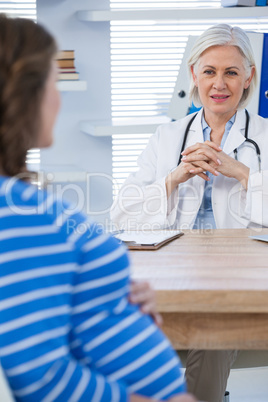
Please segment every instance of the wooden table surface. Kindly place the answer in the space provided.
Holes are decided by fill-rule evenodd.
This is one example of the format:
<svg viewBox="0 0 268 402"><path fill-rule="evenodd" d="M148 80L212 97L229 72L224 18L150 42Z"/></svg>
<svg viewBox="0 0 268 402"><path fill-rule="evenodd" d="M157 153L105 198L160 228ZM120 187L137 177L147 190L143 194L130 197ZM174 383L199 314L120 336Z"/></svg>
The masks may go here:
<svg viewBox="0 0 268 402"><path fill-rule="evenodd" d="M184 235L156 251L131 251L133 277L137 279L148 280L157 292L158 310L162 313L164 320L164 331L172 341L174 348L179 349L197 348L202 349L268 349L268 243L258 241L250 239L249 235L268 234L268 229L258 230L244 229L220 230L211 231L189 230L184 231Z"/></svg>

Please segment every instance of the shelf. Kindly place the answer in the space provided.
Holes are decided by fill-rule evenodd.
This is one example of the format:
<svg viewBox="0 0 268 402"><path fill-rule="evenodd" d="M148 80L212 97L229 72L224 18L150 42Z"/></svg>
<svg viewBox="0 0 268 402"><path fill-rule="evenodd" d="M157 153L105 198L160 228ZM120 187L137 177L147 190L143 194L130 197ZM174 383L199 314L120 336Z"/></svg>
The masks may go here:
<svg viewBox="0 0 268 402"><path fill-rule="evenodd" d="M79 20L83 21L96 22L118 20L194 20L201 19L203 20L225 18L241 18L264 17L268 17L268 7L227 7L223 8L199 8L194 10L191 8L158 9L120 10L81 10L76 13Z"/></svg>
<svg viewBox="0 0 268 402"><path fill-rule="evenodd" d="M41 165L38 173L40 182L47 185L50 183L70 183L85 182L86 180L87 174L88 173L75 166L71 165Z"/></svg>
<svg viewBox="0 0 268 402"><path fill-rule="evenodd" d="M63 91L86 91L87 89L87 82L78 80L76 82L75 80L71 81L72 80L68 81L67 80L65 81L59 81L57 82L57 86L58 90Z"/></svg>
<svg viewBox="0 0 268 402"><path fill-rule="evenodd" d="M156 117L145 118L141 118L121 120L110 120L88 121L84 121L80 123L80 130L89 135L97 137L104 137L111 136L115 134L139 134L154 133L159 125L161 124L170 122L170 118L163 116L154 116Z"/></svg>

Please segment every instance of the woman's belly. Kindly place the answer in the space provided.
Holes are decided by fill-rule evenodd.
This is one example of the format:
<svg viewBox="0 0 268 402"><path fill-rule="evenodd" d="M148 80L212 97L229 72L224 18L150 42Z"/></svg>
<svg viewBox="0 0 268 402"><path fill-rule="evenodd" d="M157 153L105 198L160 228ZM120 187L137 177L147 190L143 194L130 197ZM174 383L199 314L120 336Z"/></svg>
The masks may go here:
<svg viewBox="0 0 268 402"><path fill-rule="evenodd" d="M165 399L174 394L186 391L184 380L182 375L180 362L170 343L160 329L155 325L150 317L141 313L137 307L126 303L125 308L118 314L105 314L102 311L99 316L94 320L97 322L86 331L82 331L77 335L82 344L73 350L76 357L84 360L90 367L107 376L110 381L120 381L127 385L131 393L137 393L142 395L154 397L158 399Z"/></svg>

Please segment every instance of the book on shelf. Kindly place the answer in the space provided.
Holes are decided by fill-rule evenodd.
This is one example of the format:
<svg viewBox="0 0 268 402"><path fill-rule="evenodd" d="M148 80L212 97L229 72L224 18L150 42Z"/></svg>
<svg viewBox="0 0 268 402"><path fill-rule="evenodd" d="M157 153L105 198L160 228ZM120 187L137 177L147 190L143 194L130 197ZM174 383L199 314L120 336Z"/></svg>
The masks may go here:
<svg viewBox="0 0 268 402"><path fill-rule="evenodd" d="M74 50L60 50L57 55L58 71L58 81L75 81L79 80L79 74L76 70L75 65L75 59Z"/></svg>
<svg viewBox="0 0 268 402"><path fill-rule="evenodd" d="M221 0L221 6L223 7L240 6L247 6L252 7L256 5L256 0Z"/></svg>
<svg viewBox="0 0 268 402"><path fill-rule="evenodd" d="M64 59L74 59L75 55L74 57L74 50L61 50L57 53L57 57L55 57L59 60L60 58L61 60Z"/></svg>
<svg viewBox="0 0 268 402"><path fill-rule="evenodd" d="M73 73L77 72L75 68L62 67L58 69L59 73Z"/></svg>
<svg viewBox="0 0 268 402"><path fill-rule="evenodd" d="M57 59L57 63L59 68L75 68L75 66L74 59Z"/></svg>
<svg viewBox="0 0 268 402"><path fill-rule="evenodd" d="M58 75L58 80L79 80L79 73L77 72L69 72L71 73L63 72L59 72Z"/></svg>

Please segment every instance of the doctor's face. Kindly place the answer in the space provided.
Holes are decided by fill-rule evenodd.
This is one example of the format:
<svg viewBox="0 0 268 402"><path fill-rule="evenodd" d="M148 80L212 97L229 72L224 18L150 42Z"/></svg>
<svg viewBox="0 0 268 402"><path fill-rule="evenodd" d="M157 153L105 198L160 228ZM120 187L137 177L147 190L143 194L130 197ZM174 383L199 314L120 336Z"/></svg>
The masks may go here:
<svg viewBox="0 0 268 402"><path fill-rule="evenodd" d="M233 116L237 109L244 90L249 87L252 78L254 74L254 68L251 69L251 75L245 68L245 61L238 49L234 46L214 46L209 48L203 52L195 69L196 71L192 68L192 73L195 85L198 89L200 98L204 107L206 117L212 117L216 115L220 115L225 116L227 121Z"/></svg>

